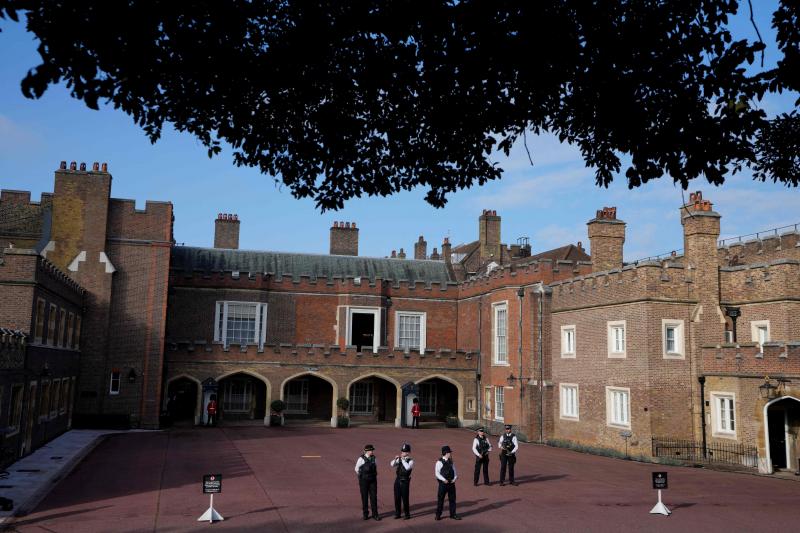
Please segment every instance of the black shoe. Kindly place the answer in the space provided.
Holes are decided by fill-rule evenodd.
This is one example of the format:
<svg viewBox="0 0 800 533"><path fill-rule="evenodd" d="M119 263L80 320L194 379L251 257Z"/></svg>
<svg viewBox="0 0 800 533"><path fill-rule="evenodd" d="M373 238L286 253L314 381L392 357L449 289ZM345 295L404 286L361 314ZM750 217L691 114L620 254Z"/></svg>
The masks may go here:
<svg viewBox="0 0 800 533"><path fill-rule="evenodd" d="M440 519L441 521L442 517L437 515L436 517L435 515L435 520L439 521Z"/></svg>
<svg viewBox="0 0 800 533"><path fill-rule="evenodd" d="M363 518L363 520L367 520L371 517L368 515L364 515Z"/></svg>
<svg viewBox="0 0 800 533"><path fill-rule="evenodd" d="M511 485L516 486L517 486L520 484L516 482L511 482Z"/></svg>
<svg viewBox="0 0 800 533"><path fill-rule="evenodd" d="M406 515L404 518L404 520L410 520L411 518L411 516L410 515Z"/></svg>
<svg viewBox="0 0 800 533"><path fill-rule="evenodd" d="M476 482L474 482L474 486L476 486L477 488L478 484L477 482Z"/></svg>
<svg viewBox="0 0 800 533"><path fill-rule="evenodd" d="M394 519L400 519L401 517L401 515L396 515L395 514Z"/></svg>
<svg viewBox="0 0 800 533"><path fill-rule="evenodd" d="M505 483L504 482L500 482L500 486L505 486Z"/></svg>
<svg viewBox="0 0 800 533"><path fill-rule="evenodd" d="M374 515L373 517L375 521L380 521L381 519L382 518L378 515Z"/></svg>
<svg viewBox="0 0 800 533"><path fill-rule="evenodd" d="M452 519L455 520L459 520L463 519L459 516L457 515L453 515L449 517Z"/></svg>
<svg viewBox="0 0 800 533"><path fill-rule="evenodd" d="M491 486L491 483L489 482L484 482L484 485L487 486Z"/></svg>

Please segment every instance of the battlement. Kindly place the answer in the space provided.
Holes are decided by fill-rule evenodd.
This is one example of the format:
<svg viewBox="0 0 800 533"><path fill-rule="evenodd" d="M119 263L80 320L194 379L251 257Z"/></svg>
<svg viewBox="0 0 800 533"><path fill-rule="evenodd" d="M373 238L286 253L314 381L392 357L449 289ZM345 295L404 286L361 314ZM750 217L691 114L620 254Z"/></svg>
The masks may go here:
<svg viewBox="0 0 800 533"><path fill-rule="evenodd" d="M167 339L166 344L170 359L179 360L196 361L206 356L215 360L250 361L258 361L280 363L307 363L349 365L395 366L402 365L417 368L448 366L454 369L476 370L479 352L459 349L454 350L445 348L407 351L382 346L375 352L370 348L364 348L359 352L355 346L346 346L343 350L339 345L316 344L306 344L268 343L261 347L251 344L232 344L226 347L221 343L214 342Z"/></svg>
<svg viewBox="0 0 800 533"><path fill-rule="evenodd" d="M572 278L577 274L585 274L591 272L591 263L582 261L569 261L544 258L521 263L507 264L499 267L484 275L460 283L460 297L469 297L481 294L491 290L511 285L527 285L540 282L547 283L560 279Z"/></svg>
<svg viewBox="0 0 800 533"><path fill-rule="evenodd" d="M721 265L732 266L738 266L750 263L758 263L782 259L795 259L800 260L800 233L795 229L781 234L776 233L763 236L757 233L757 237L746 240L741 240L727 243L717 249Z"/></svg>
<svg viewBox="0 0 800 533"><path fill-rule="evenodd" d="M787 375L800 375L800 340L790 342L770 342L764 343L762 351L757 343L746 343L711 345L702 345L702 372L707 374L720 373L730 373L750 375L757 377L770 376L774 378Z"/></svg>
<svg viewBox="0 0 800 533"><path fill-rule="evenodd" d="M108 223L108 238L131 239L167 242L172 242L172 202L146 201L144 210L136 209L136 200L111 198L109 202Z"/></svg>
<svg viewBox="0 0 800 533"><path fill-rule="evenodd" d="M764 263L727 267L721 267L720 272L720 292L722 300L731 303L742 303L750 301L761 301L788 298L800 298L800 260L788 259L781 259Z"/></svg>
<svg viewBox="0 0 800 533"><path fill-rule="evenodd" d="M83 287L45 258L39 256L38 261L38 268L37 279L41 280L40 275L43 275L59 284L66 286L68 288L82 299L86 291Z"/></svg>
<svg viewBox="0 0 800 533"><path fill-rule="evenodd" d="M549 284L553 291L553 311L564 310L588 306L613 304L646 298L657 298L683 301L687 299L687 284L692 282L691 273L686 271L682 265L668 261L660 262L653 261L631 265L627 265L622 268L588 274L561 281L556 281Z"/></svg>

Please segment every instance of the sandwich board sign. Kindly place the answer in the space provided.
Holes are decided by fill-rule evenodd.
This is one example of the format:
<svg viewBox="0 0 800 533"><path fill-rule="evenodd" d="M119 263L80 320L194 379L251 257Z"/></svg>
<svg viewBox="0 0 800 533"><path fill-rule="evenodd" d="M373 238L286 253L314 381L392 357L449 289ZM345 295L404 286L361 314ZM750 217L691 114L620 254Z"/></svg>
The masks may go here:
<svg viewBox="0 0 800 533"><path fill-rule="evenodd" d="M198 521L207 521L211 523L215 521L221 521L225 519L213 508L213 500L214 494L218 494L222 492L222 474L207 474L203 476L202 488L204 494L210 494L210 506L198 519Z"/></svg>
<svg viewBox="0 0 800 533"><path fill-rule="evenodd" d="M671 511L663 504L661 496L661 490L668 489L668 472L652 472L652 481L653 489L658 490L658 501L657 503L650 512L650 514L661 514L667 516L671 515Z"/></svg>

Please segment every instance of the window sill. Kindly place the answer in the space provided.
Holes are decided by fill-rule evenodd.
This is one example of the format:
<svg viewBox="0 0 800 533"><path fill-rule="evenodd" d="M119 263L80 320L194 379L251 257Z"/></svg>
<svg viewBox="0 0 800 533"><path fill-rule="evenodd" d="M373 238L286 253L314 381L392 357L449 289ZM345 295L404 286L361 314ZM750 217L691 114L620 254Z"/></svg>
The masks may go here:
<svg viewBox="0 0 800 533"><path fill-rule="evenodd" d="M727 432L714 431L713 433L712 431L712 437L716 438L720 438L730 440L738 441L737 435L736 432L729 433Z"/></svg>
<svg viewBox="0 0 800 533"><path fill-rule="evenodd" d="M577 422L579 422L579 419L576 415L576 417L564 415L562 415L561 414L560 419L568 421Z"/></svg>
<svg viewBox="0 0 800 533"><path fill-rule="evenodd" d="M492 362L491 366L498 367L510 367L511 365L510 363L506 362Z"/></svg>
<svg viewBox="0 0 800 533"><path fill-rule="evenodd" d="M667 353L663 353L663 358L666 359L685 359L685 354L674 352L665 352Z"/></svg>
<svg viewBox="0 0 800 533"><path fill-rule="evenodd" d="M620 429L626 429L630 430L631 429L631 425L629 424L625 425L625 424L611 422L607 422L607 426L610 427Z"/></svg>
<svg viewBox="0 0 800 533"><path fill-rule="evenodd" d="M626 352L609 352L608 354L608 358L611 359L627 359Z"/></svg>
<svg viewBox="0 0 800 533"><path fill-rule="evenodd" d="M574 359L576 358L576 354L574 352L572 353L562 353L561 356L562 359Z"/></svg>

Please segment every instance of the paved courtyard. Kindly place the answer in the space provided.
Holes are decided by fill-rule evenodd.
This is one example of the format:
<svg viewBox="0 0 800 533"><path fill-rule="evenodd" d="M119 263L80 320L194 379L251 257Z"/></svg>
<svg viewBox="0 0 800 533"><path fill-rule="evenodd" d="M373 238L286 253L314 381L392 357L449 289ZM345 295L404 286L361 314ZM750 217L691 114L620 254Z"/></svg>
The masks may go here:
<svg viewBox="0 0 800 533"><path fill-rule="evenodd" d="M18 518L11 527L19 531L180 531L202 529L246 531L431 531L439 528L468 531L796 531L800 522L800 483L749 475L636 463L521 443L516 487L497 485L499 462L493 451L491 467L492 486L472 486L471 432L465 430L372 428L335 429L316 427L277 428L237 427L110 435L28 515ZM442 444L451 445L458 473L458 511L464 520L434 522L435 495L434 464ZM363 521L353 464L365 443L374 443L379 463L378 495L382 522ZM410 443L417 464L411 484L412 521L394 520L392 488L394 474L387 464L405 440ZM201 493L201 478L204 473L223 473L223 493L215 497L215 507L227 520L212 525L195 521L208 506L208 496ZM650 473L655 470L668 470L670 487L663 500L674 511L671 517L648 515L657 498L651 487Z"/></svg>

